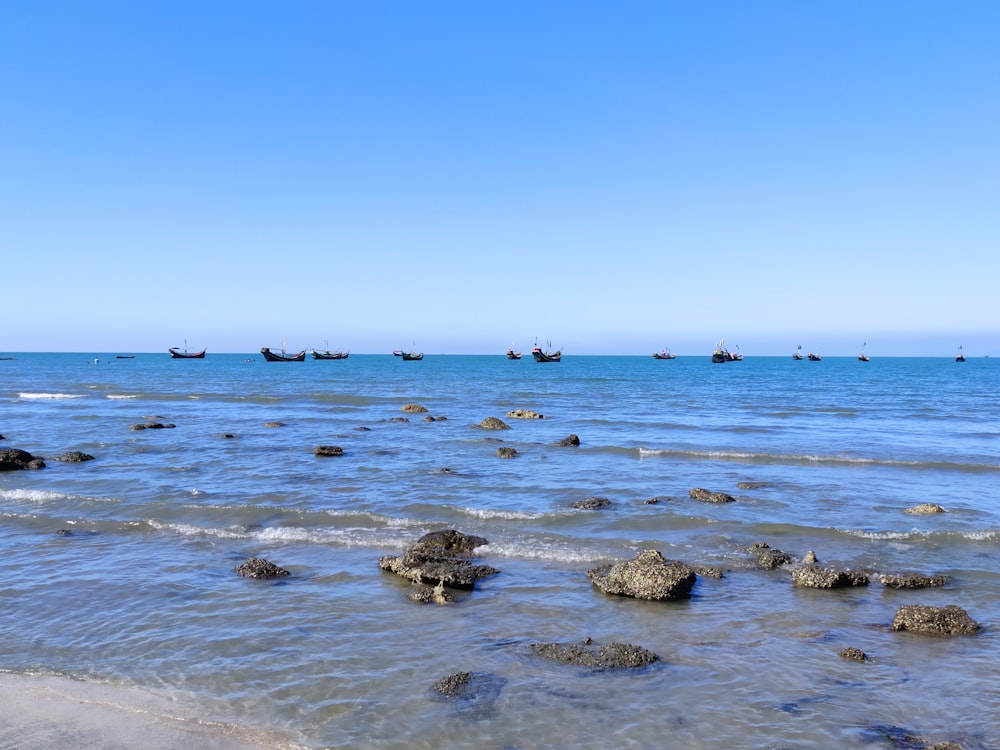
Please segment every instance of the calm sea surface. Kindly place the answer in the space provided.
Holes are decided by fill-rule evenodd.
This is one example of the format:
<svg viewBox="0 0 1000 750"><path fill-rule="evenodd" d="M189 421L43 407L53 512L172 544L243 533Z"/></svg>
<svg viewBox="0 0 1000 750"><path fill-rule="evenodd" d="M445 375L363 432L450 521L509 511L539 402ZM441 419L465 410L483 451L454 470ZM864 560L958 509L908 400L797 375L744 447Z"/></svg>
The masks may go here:
<svg viewBox="0 0 1000 750"><path fill-rule="evenodd" d="M976 748L1000 748L1000 360L826 358L818 363L773 357L716 365L705 357L572 357L554 365L494 356L427 355L421 363L387 355L351 355L350 360L265 363L259 355L209 354L205 360L172 360L164 353L117 360L113 355L21 354L0 363L0 443L47 459L45 470L0 473L0 629L0 668L140 686L199 707L205 718L273 729L304 746L347 748L713 748L898 747L904 734ZM501 570L449 606L419 605L407 599L408 582L378 570L379 556L400 553L427 531L448 528L486 537L480 560ZM723 579L699 578L690 601L668 603L608 597L592 586L585 571L651 547L666 557L724 569ZM792 587L788 570L758 570L745 548L762 540L798 559L811 550L829 567L948 574L947 587L903 592L880 586L824 591ZM660 663L639 672L590 672L533 657L531 642L582 642L642 645L660 655ZM909 603L962 606L985 627L977 636L937 638L887 630L898 608ZM444 700L430 689L437 680L462 670L481 674L485 687L473 700ZM245 580L233 570L250 556L263 557L293 573L280 581ZM737 502L713 506L688 497L694 486L730 493ZM570 504L595 495L612 501L603 511L576 510ZM492 433L473 427L490 415L503 419L511 429ZM847 645L865 650L870 662L848 662L837 655ZM522 407L543 413L543 420L509 419L506 412ZM84 464L53 460L71 449L95 456ZM918 503L939 503L945 514L905 514ZM132 431L130 426L150 421L173 423L174 429ZM424 405L436 421L400 411L409 402ZM342 457L316 458L318 445L341 445ZM570 433L580 436L579 448L556 447ZM498 458L498 445L517 448L515 459Z"/></svg>

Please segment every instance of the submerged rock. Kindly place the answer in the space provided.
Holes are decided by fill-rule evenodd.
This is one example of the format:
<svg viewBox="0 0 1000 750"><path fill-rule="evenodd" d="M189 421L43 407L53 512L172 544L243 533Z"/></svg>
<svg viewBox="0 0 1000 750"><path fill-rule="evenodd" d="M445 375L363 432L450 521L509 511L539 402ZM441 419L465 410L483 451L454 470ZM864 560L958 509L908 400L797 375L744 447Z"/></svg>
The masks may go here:
<svg viewBox="0 0 1000 750"><path fill-rule="evenodd" d="M429 603L433 603L441 605L454 603L454 596L450 593L445 591L442 582L434 587L418 583L414 583L408 594L408 598L412 601L423 604Z"/></svg>
<svg viewBox="0 0 1000 750"><path fill-rule="evenodd" d="M172 429L176 427L173 423L151 422L143 423L134 424L129 428L133 431L153 430L162 429Z"/></svg>
<svg viewBox="0 0 1000 750"><path fill-rule="evenodd" d="M910 589L945 586L950 580L950 577L944 574L934 575L927 575L919 573L883 573L878 576L878 580L885 586L891 588L903 588Z"/></svg>
<svg viewBox="0 0 1000 750"><path fill-rule="evenodd" d="M409 413L424 413L428 411L425 407L419 404L412 403L404 405L401 409L401 411Z"/></svg>
<svg viewBox="0 0 1000 750"><path fill-rule="evenodd" d="M506 417L514 419L543 419L545 415L526 409L518 409L507 412Z"/></svg>
<svg viewBox="0 0 1000 750"><path fill-rule="evenodd" d="M578 435L572 434L567 437L559 441L557 445L561 447L577 447L581 445Z"/></svg>
<svg viewBox="0 0 1000 750"><path fill-rule="evenodd" d="M713 503L717 504L735 502L735 498L728 494L720 491L711 491L701 488L694 488L689 491L690 498L703 502Z"/></svg>
<svg viewBox="0 0 1000 750"><path fill-rule="evenodd" d="M688 598L696 579L696 573L691 567L680 561L665 559L658 550L644 550L631 560L600 567L587 571L587 575L598 588L609 594L649 600L674 600Z"/></svg>
<svg viewBox="0 0 1000 750"><path fill-rule="evenodd" d="M498 418L494 417L487 417L480 422L477 426L482 429L491 430L503 430L510 429L509 425L508 425Z"/></svg>
<svg viewBox="0 0 1000 750"><path fill-rule="evenodd" d="M516 449L511 447L499 447L496 452L497 456L501 458L512 458L517 457L518 453Z"/></svg>
<svg viewBox="0 0 1000 750"><path fill-rule="evenodd" d="M0 449L0 471L8 471L33 469L40 469L46 466L43 460L35 457L28 452L20 449L11 448Z"/></svg>
<svg viewBox="0 0 1000 750"><path fill-rule="evenodd" d="M929 503L924 503L905 509L903 513L912 514L928 514L945 513L946 511L943 507L937 504Z"/></svg>
<svg viewBox="0 0 1000 750"><path fill-rule="evenodd" d="M94 456L78 451L69 451L55 458L54 460L65 462L82 462L94 460Z"/></svg>
<svg viewBox="0 0 1000 750"><path fill-rule="evenodd" d="M765 542L760 542L748 547L747 552L754 556L758 566L768 570L773 570L777 568L790 563L791 559L790 555L779 550L771 547Z"/></svg>
<svg viewBox="0 0 1000 750"><path fill-rule="evenodd" d="M843 659L851 661L866 661L868 658L866 654L860 649L855 647L847 647L839 651L838 655Z"/></svg>
<svg viewBox="0 0 1000 750"><path fill-rule="evenodd" d="M570 506L576 509L591 510L600 509L610 507L612 504L608 498L600 497L588 497L583 500L573 501Z"/></svg>
<svg viewBox="0 0 1000 750"><path fill-rule="evenodd" d="M326 446L322 445L316 447L314 452L316 457L343 456L343 448L339 446Z"/></svg>
<svg viewBox="0 0 1000 750"><path fill-rule="evenodd" d="M599 670L620 669L641 669L656 662L660 659L655 653L639 646L615 642L596 648L592 647L589 638L583 644L531 643L530 648L535 654L551 660Z"/></svg>
<svg viewBox="0 0 1000 750"><path fill-rule="evenodd" d="M981 629L981 624L972 619L964 609L955 605L936 607L924 605L903 605L898 611L890 627L891 631L908 631L936 635L955 635L974 634Z"/></svg>
<svg viewBox="0 0 1000 750"><path fill-rule="evenodd" d="M290 572L262 558L251 557L245 562L236 568L236 572L240 575L245 577L259 579L268 579L289 576Z"/></svg>

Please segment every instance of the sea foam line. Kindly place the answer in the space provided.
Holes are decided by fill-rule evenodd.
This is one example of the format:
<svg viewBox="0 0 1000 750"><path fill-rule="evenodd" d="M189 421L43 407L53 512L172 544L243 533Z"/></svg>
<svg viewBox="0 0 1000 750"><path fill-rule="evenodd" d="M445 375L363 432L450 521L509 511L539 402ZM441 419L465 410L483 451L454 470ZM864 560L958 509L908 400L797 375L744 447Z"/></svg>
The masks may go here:
<svg viewBox="0 0 1000 750"><path fill-rule="evenodd" d="M21 392L17 395L23 399L72 399L81 398L82 394L45 393L37 393Z"/></svg>

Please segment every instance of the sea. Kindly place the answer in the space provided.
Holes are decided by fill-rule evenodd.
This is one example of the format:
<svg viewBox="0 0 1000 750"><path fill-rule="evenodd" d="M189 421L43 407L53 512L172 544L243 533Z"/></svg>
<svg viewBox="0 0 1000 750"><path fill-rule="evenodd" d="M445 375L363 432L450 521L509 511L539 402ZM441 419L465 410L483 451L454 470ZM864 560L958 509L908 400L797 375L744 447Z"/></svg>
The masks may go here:
<svg viewBox="0 0 1000 750"><path fill-rule="evenodd" d="M964 748L1000 748L1000 361L994 359L825 357L820 363L766 356L715 365L705 356L564 356L560 363L429 353L419 362L383 354L352 355L346 360L267 364L259 354L213 354L199 361L154 354L15 353L0 363L0 448L19 448L45 460L46 469L0 472L0 669L9 673L56 676L153 692L209 721L268 730L292 748L921 748L949 740ZM411 601L409 580L379 570L380 557L401 554L427 532L447 529L484 537L474 561L499 570L445 605ZM595 587L586 572L652 550L690 565L716 568L723 577L699 576L687 600L649 601L608 595ZM642 669L595 669L544 659L531 646L542 642L596 647L623 642L653 651L659 660ZM975 635L938 637L889 629L901 605L958 605L983 626ZM793 586L790 570L812 551L822 567L872 573L869 585L825 590ZM878 573L946 574L948 585L922 589L886 588ZM240 577L235 569L251 557L264 558L291 574L271 581ZM749 549L762 542L791 556L790 565L764 570ZM449 696L434 688L441 679L470 672L472 690ZM694 487L730 494L734 502L705 503L690 496ZM81 464L56 460L70 450L94 456ZM588 497L608 499L606 508L575 508ZM906 511L927 502L945 511L924 515ZM318 445L342 447L340 456L316 456ZM478 426L492 416L510 428L491 431ZM865 652L864 662L839 656L849 646ZM518 408L536 411L540 420L508 417Z"/></svg>

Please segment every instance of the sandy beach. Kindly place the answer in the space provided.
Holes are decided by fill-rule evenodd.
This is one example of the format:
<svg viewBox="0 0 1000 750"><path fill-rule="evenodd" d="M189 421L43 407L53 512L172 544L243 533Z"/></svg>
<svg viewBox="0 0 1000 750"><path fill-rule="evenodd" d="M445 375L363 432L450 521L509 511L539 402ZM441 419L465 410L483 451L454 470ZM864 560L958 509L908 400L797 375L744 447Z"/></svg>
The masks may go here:
<svg viewBox="0 0 1000 750"><path fill-rule="evenodd" d="M197 719L191 710L140 689L86 682L60 677L0 673L0 748L25 748L82 747L110 750L142 747L146 750L169 750L183 747L210 750L238 750L289 749L299 747L267 732Z"/></svg>

